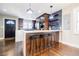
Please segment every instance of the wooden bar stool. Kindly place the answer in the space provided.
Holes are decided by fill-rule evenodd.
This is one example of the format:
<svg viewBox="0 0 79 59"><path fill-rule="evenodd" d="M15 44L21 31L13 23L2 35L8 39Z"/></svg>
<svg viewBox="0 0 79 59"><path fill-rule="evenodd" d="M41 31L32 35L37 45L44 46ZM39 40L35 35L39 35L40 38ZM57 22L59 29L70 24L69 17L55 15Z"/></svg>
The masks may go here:
<svg viewBox="0 0 79 59"><path fill-rule="evenodd" d="M33 54L39 52L37 51L38 47L38 41L39 35L35 34L31 34L30 37L30 51L31 55L35 55Z"/></svg>
<svg viewBox="0 0 79 59"><path fill-rule="evenodd" d="M40 34L40 40L39 38L40 42L40 48L39 46L40 52L40 56L43 52L44 48L44 34Z"/></svg>
<svg viewBox="0 0 79 59"><path fill-rule="evenodd" d="M30 40L30 44L29 55L32 55L33 57L34 53L39 53L40 55L44 52L48 52L47 51L49 52L50 48L54 45L52 45L52 34L50 33L41 33L43 34L39 33L40 34L31 34L29 38Z"/></svg>
<svg viewBox="0 0 79 59"><path fill-rule="evenodd" d="M47 33L44 35L45 39L45 48L47 52L48 50L48 54L49 56L49 51L52 46L52 34L51 33Z"/></svg>

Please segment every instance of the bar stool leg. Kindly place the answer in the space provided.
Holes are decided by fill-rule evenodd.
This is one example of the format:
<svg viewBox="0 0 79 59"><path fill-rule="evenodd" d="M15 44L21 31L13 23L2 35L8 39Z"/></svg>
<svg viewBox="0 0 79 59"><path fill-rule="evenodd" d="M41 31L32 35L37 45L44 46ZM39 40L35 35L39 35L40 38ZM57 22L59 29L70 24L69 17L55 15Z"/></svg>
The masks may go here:
<svg viewBox="0 0 79 59"><path fill-rule="evenodd" d="M34 40L33 52L36 53L37 47L37 43L36 39L37 41L36 36Z"/></svg>
<svg viewBox="0 0 79 59"><path fill-rule="evenodd" d="M30 51L30 49L27 42L28 40L26 38L26 48L27 46L26 53L27 57L28 56Z"/></svg>
<svg viewBox="0 0 79 59"><path fill-rule="evenodd" d="M38 53L39 49L38 51L39 45L38 47L39 43L38 38L36 40L36 53Z"/></svg>
<svg viewBox="0 0 79 59"><path fill-rule="evenodd" d="M51 33L51 49L53 46L52 35Z"/></svg>
<svg viewBox="0 0 79 59"><path fill-rule="evenodd" d="M30 38L30 46L29 53L31 56L31 44L32 42Z"/></svg>
<svg viewBox="0 0 79 59"><path fill-rule="evenodd" d="M48 51L45 51L48 49L46 48L47 46L47 39L45 35L44 37L44 53Z"/></svg>
<svg viewBox="0 0 79 59"><path fill-rule="evenodd" d="M49 35L48 33L47 44L48 55L49 57L49 55L50 43Z"/></svg>
<svg viewBox="0 0 79 59"><path fill-rule="evenodd" d="M32 56L34 56L34 39L32 40L33 42L32 52Z"/></svg>
<svg viewBox="0 0 79 59"><path fill-rule="evenodd" d="M32 45L33 43L31 39L30 42L31 40L30 47L30 55L32 55Z"/></svg>
<svg viewBox="0 0 79 59"><path fill-rule="evenodd" d="M37 51L37 37L35 40L35 54Z"/></svg>
<svg viewBox="0 0 79 59"><path fill-rule="evenodd" d="M39 53L40 51L40 47L39 43L40 45L39 36L36 40L36 53Z"/></svg>
<svg viewBox="0 0 79 59"><path fill-rule="evenodd" d="M41 46L40 44L41 48L40 47L41 51L41 55L42 53L43 49L42 51L43 43L43 35L41 38Z"/></svg>
<svg viewBox="0 0 79 59"><path fill-rule="evenodd" d="M41 55L43 51L43 35L41 38Z"/></svg>
<svg viewBox="0 0 79 59"><path fill-rule="evenodd" d="M39 52L41 56L40 49L41 40L39 36L39 42L38 40L39 44Z"/></svg>
<svg viewBox="0 0 79 59"><path fill-rule="evenodd" d="M33 39L33 55L34 57L35 49L35 39Z"/></svg>
<svg viewBox="0 0 79 59"><path fill-rule="evenodd" d="M48 51L49 54L48 55L50 56L50 50L52 46L52 35L50 33L49 38L49 53Z"/></svg>
<svg viewBox="0 0 79 59"><path fill-rule="evenodd" d="M43 51L45 48L45 36L43 39Z"/></svg>
<svg viewBox="0 0 79 59"><path fill-rule="evenodd" d="M33 40L31 40L31 57L33 54Z"/></svg>
<svg viewBox="0 0 79 59"><path fill-rule="evenodd" d="M41 52L42 42L41 43L42 38L40 38L40 54L41 56Z"/></svg>

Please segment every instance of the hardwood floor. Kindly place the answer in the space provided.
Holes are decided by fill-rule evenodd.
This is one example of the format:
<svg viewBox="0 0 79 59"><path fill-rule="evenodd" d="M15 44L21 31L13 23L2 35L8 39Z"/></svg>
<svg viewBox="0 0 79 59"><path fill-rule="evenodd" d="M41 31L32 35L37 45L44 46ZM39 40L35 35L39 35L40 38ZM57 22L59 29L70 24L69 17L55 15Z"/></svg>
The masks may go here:
<svg viewBox="0 0 79 59"><path fill-rule="evenodd" d="M44 52L36 56L79 56L79 48L75 48L67 45L65 45L61 43L60 42L58 46L57 44L54 48L50 48L49 51L47 50ZM44 51L44 50L43 49L43 51Z"/></svg>
<svg viewBox="0 0 79 59"><path fill-rule="evenodd" d="M75 48L61 43L59 43L59 46L56 46L50 50L50 51L53 55L55 51L56 54L54 55L66 56L79 56L79 48Z"/></svg>
<svg viewBox="0 0 79 59"><path fill-rule="evenodd" d="M11 40L9 41L1 41L0 46L0 56L22 56L23 55L22 52L22 42L15 43L15 42Z"/></svg>
<svg viewBox="0 0 79 59"><path fill-rule="evenodd" d="M53 48L48 49L50 50L47 49L43 50L41 50L40 54L39 52L34 54L36 56L79 56L79 49L77 48L72 47L65 45L61 43L58 44L60 45L55 44L57 45ZM3 41L0 41L0 56L23 56L22 49L22 42L15 43L11 43L7 45L4 44Z"/></svg>

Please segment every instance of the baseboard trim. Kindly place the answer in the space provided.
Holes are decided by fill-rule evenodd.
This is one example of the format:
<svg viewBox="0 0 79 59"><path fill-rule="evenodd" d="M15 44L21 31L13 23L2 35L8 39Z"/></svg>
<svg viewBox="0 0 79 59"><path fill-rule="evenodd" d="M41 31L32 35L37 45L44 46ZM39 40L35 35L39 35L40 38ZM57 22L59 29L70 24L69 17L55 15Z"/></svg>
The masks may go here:
<svg viewBox="0 0 79 59"><path fill-rule="evenodd" d="M12 37L14 38L5 38L5 40L14 40L16 38Z"/></svg>
<svg viewBox="0 0 79 59"><path fill-rule="evenodd" d="M0 38L0 40L3 40L5 38Z"/></svg>
<svg viewBox="0 0 79 59"><path fill-rule="evenodd" d="M14 41L17 43L24 42L22 41L17 41L19 42Z"/></svg>
<svg viewBox="0 0 79 59"><path fill-rule="evenodd" d="M61 43L72 47L79 48L79 45L76 45L69 43L61 41L59 42Z"/></svg>

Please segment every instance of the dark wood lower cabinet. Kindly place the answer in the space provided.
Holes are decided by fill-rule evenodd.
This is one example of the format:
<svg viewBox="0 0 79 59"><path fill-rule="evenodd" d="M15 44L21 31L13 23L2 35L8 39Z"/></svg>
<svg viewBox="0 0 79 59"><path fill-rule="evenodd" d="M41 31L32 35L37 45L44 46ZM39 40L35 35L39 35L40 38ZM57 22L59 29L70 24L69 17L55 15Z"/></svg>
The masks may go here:
<svg viewBox="0 0 79 59"><path fill-rule="evenodd" d="M59 43L59 32L55 32L51 33L39 34L39 35L34 33L33 35L29 34L28 36L29 36L27 40L25 41L27 41L26 44L26 55L29 56L41 55L43 53L48 51L49 54L49 50L54 47Z"/></svg>

